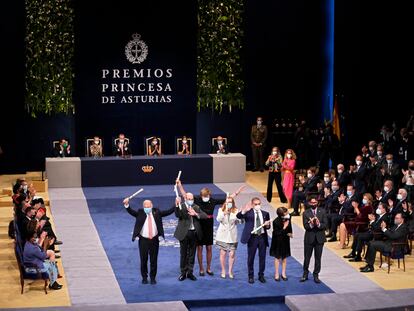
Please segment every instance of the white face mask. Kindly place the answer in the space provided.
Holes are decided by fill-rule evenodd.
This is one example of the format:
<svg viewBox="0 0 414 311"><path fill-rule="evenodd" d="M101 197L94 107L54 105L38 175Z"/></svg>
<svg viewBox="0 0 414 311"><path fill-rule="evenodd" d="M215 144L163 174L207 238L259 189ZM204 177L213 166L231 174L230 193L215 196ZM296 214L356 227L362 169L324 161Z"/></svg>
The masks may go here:
<svg viewBox="0 0 414 311"><path fill-rule="evenodd" d="M188 206L192 206L194 202L193 200L187 200L186 202Z"/></svg>
<svg viewBox="0 0 414 311"><path fill-rule="evenodd" d="M262 123L262 121L258 120L257 119L257 124L259 127Z"/></svg>
<svg viewBox="0 0 414 311"><path fill-rule="evenodd" d="M119 143L123 144L124 143L124 139L120 139L119 142Z"/></svg>
<svg viewBox="0 0 414 311"><path fill-rule="evenodd" d="M308 178L312 178L313 177L312 173L308 173L307 176Z"/></svg>
<svg viewBox="0 0 414 311"><path fill-rule="evenodd" d="M220 146L222 144L222 140L218 140L217 142Z"/></svg>
<svg viewBox="0 0 414 311"><path fill-rule="evenodd" d="M383 214L382 213L381 209L379 208L376 209L376 214L379 215Z"/></svg>
<svg viewBox="0 0 414 311"><path fill-rule="evenodd" d="M387 165L388 163L389 165L393 163L393 160L385 160L387 161Z"/></svg>
<svg viewBox="0 0 414 311"><path fill-rule="evenodd" d="M380 156L382 156L383 152L382 154L382 151L377 151L377 155Z"/></svg>
<svg viewBox="0 0 414 311"><path fill-rule="evenodd" d="M24 192L27 192L28 188L27 184L26 186L25 184L23 187Z"/></svg>
<svg viewBox="0 0 414 311"><path fill-rule="evenodd" d="M330 178L328 177L324 177L325 184L326 182L327 184L330 180Z"/></svg>
<svg viewBox="0 0 414 311"><path fill-rule="evenodd" d="M332 186L331 189L332 187L332 191L336 191L340 188L337 186Z"/></svg>
<svg viewBox="0 0 414 311"><path fill-rule="evenodd" d="M182 143L185 144L187 143L187 140L183 140Z"/></svg>
<svg viewBox="0 0 414 311"><path fill-rule="evenodd" d="M255 205L254 208L257 212L258 211L261 209L261 206L259 205Z"/></svg>
<svg viewBox="0 0 414 311"><path fill-rule="evenodd" d="M372 153L374 150L374 148L373 147L369 147L369 149Z"/></svg>
<svg viewBox="0 0 414 311"><path fill-rule="evenodd" d="M288 215L283 216L284 219L290 219L290 214L286 214Z"/></svg>
<svg viewBox="0 0 414 311"><path fill-rule="evenodd" d="M94 143L98 145L100 142L99 140L95 140Z"/></svg>
<svg viewBox="0 0 414 311"><path fill-rule="evenodd" d="M403 198L401 194L397 194L397 198L398 200L402 200Z"/></svg>
<svg viewBox="0 0 414 311"><path fill-rule="evenodd" d="M272 151L272 155L277 155L277 151Z"/></svg>
<svg viewBox="0 0 414 311"><path fill-rule="evenodd" d="M363 199L362 202L365 206L368 202L366 199Z"/></svg>
<svg viewBox="0 0 414 311"><path fill-rule="evenodd" d="M358 160L356 160L356 163L359 167L362 163L362 161Z"/></svg>
<svg viewBox="0 0 414 311"><path fill-rule="evenodd" d="M152 142L153 145L157 145L157 141L155 140L153 141Z"/></svg>
<svg viewBox="0 0 414 311"><path fill-rule="evenodd" d="M353 195L352 191L347 191L347 196L350 197Z"/></svg>
<svg viewBox="0 0 414 311"><path fill-rule="evenodd" d="M202 197L202 201L204 202L208 202L210 199L210 197Z"/></svg>
<svg viewBox="0 0 414 311"><path fill-rule="evenodd" d="M342 169L338 169L338 173L340 174L344 172L343 171Z"/></svg>
<svg viewBox="0 0 414 311"><path fill-rule="evenodd" d="M287 158L290 158L288 159L292 158L292 154L287 154Z"/></svg>
<svg viewBox="0 0 414 311"><path fill-rule="evenodd" d="M385 192L389 192L390 188L389 190L389 187L385 186L384 189Z"/></svg>

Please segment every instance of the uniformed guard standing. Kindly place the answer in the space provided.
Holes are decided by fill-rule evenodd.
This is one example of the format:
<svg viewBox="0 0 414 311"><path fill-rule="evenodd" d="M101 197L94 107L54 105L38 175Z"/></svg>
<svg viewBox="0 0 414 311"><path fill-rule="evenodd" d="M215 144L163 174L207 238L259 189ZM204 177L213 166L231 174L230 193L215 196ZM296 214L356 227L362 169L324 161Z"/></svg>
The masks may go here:
<svg viewBox="0 0 414 311"><path fill-rule="evenodd" d="M267 138L268 133L266 125L262 125L263 121L262 117L257 117L257 124L252 126L251 131L251 137L252 149L253 161L254 167L252 171L260 170L262 173L264 170L264 151L265 145Z"/></svg>

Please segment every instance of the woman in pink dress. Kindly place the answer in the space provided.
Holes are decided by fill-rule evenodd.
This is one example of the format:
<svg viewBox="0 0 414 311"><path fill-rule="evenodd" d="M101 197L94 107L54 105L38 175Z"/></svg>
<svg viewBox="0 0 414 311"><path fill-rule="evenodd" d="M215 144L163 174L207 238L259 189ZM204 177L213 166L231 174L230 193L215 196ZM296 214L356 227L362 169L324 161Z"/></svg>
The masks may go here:
<svg viewBox="0 0 414 311"><path fill-rule="evenodd" d="M296 162L296 155L292 149L287 149L285 153L284 159L282 164L283 178L283 190L286 197L288 201L288 206L290 209L292 200L295 175L294 171Z"/></svg>

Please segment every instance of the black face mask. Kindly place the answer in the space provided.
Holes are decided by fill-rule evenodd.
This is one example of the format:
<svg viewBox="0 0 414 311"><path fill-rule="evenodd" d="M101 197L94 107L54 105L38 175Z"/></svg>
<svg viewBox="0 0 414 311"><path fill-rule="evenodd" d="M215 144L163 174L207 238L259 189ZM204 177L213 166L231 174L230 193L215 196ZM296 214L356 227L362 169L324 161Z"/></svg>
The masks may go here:
<svg viewBox="0 0 414 311"><path fill-rule="evenodd" d="M410 171L411 170L414 170L414 166L409 166Z"/></svg>

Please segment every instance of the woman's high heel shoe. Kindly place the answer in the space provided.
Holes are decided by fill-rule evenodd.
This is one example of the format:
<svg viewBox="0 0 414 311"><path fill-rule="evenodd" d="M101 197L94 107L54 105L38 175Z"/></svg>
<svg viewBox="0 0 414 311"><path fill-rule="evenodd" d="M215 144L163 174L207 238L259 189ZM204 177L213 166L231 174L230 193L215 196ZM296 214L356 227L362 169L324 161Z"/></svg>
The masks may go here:
<svg viewBox="0 0 414 311"><path fill-rule="evenodd" d="M281 277L283 281L287 281L288 279L289 278L285 277L282 275Z"/></svg>

